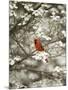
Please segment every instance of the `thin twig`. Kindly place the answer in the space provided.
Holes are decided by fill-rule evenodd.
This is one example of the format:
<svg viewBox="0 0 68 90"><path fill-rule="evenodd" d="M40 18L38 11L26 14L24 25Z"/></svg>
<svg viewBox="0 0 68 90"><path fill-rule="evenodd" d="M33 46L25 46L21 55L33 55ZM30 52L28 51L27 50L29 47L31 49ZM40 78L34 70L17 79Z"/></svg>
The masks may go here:
<svg viewBox="0 0 68 90"><path fill-rule="evenodd" d="M15 34L14 35L15 37L12 37L13 39L19 46L25 54L26 56L27 54L25 50L21 45L19 41L17 40Z"/></svg>

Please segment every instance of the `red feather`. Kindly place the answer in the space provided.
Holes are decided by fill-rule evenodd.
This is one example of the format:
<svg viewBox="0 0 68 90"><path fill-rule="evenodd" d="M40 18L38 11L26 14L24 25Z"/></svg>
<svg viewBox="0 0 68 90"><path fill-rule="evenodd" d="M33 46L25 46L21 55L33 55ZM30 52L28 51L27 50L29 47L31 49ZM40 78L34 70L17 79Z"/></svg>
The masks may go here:
<svg viewBox="0 0 68 90"><path fill-rule="evenodd" d="M34 42L36 50L40 51L44 51L44 48L42 46L41 41L38 37L38 39L34 39Z"/></svg>

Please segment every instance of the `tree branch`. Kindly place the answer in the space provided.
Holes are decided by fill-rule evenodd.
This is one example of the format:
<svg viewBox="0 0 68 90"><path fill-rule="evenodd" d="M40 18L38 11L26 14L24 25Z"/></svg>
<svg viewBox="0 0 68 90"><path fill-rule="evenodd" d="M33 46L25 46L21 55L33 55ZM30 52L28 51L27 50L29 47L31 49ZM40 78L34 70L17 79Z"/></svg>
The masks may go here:
<svg viewBox="0 0 68 90"><path fill-rule="evenodd" d="M26 10L22 4L22 8L23 7L25 11L27 11L28 15L31 15L31 17L27 22L26 24L19 26L19 29L21 29L21 28L26 26L34 19L35 15L32 15L32 13L33 11L30 12ZM19 22L20 24L23 19L21 18L19 19L18 19L16 24L14 26L10 31L10 35L11 35L17 31L17 24L18 26ZM41 5L41 3L37 4L34 6L34 8L35 10L39 8Z"/></svg>
<svg viewBox="0 0 68 90"><path fill-rule="evenodd" d="M13 39L18 45L25 54L26 55L28 55L25 50L21 45L19 41L17 40L15 34L14 35L15 37L12 37Z"/></svg>

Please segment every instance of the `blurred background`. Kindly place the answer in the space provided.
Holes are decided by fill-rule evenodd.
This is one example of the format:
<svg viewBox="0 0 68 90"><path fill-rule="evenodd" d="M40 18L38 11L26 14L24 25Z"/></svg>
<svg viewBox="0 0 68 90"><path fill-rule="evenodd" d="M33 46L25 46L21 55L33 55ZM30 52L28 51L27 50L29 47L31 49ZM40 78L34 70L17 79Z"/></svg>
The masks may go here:
<svg viewBox="0 0 68 90"><path fill-rule="evenodd" d="M66 84L66 5L64 4L55 4L49 3L31 2L13 1L9 1L9 87L10 89L25 88L31 88L36 87L34 88L41 87L50 87L61 86L65 86ZM40 51L36 50L34 40L36 39L39 38L41 43L44 48L44 51ZM45 61L46 56L47 56L48 62Z"/></svg>

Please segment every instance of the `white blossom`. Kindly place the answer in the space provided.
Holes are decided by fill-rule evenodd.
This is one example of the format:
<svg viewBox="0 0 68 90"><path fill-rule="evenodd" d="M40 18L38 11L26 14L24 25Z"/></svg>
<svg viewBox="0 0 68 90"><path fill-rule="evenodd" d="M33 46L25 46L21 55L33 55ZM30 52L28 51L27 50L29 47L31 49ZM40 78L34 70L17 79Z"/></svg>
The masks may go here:
<svg viewBox="0 0 68 90"><path fill-rule="evenodd" d="M65 44L60 41L59 40L59 44L61 47L65 47Z"/></svg>
<svg viewBox="0 0 68 90"><path fill-rule="evenodd" d="M17 56L15 57L14 58L15 61L20 61L21 59L21 57L19 56Z"/></svg>
<svg viewBox="0 0 68 90"><path fill-rule="evenodd" d="M16 62L12 59L10 59L9 62L10 65L14 65L15 63Z"/></svg>
<svg viewBox="0 0 68 90"><path fill-rule="evenodd" d="M40 52L40 51L36 53L37 54L31 57L34 58L36 60L40 60L45 63L46 63L46 59L48 59L49 54L44 51Z"/></svg>
<svg viewBox="0 0 68 90"><path fill-rule="evenodd" d="M59 72L63 71L62 68L61 68L58 66L56 66L54 70L54 72Z"/></svg>
<svg viewBox="0 0 68 90"><path fill-rule="evenodd" d="M62 35L63 33L64 37L66 37L66 33L65 30L62 30Z"/></svg>

